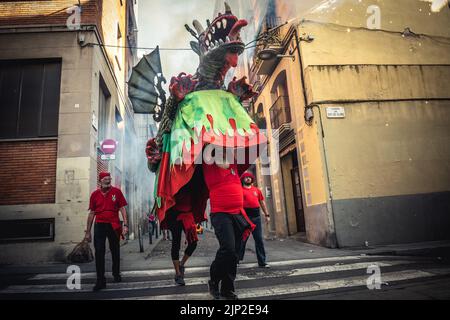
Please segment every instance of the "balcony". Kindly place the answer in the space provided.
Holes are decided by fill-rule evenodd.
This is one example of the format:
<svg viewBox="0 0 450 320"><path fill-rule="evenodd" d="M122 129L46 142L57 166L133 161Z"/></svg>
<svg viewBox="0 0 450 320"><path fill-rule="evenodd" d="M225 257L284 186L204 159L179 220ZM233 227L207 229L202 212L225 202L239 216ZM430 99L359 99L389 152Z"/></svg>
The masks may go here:
<svg viewBox="0 0 450 320"><path fill-rule="evenodd" d="M289 101L288 96L279 96L270 109L270 114L272 130L272 138L277 139L279 144L279 152L281 153L287 148L295 142L295 133L292 127L291 122L291 115Z"/></svg>
<svg viewBox="0 0 450 320"><path fill-rule="evenodd" d="M279 96L269 110L270 114L271 124L272 129L275 130L279 129L283 124L289 124L291 121L291 116L289 100L289 96Z"/></svg>
<svg viewBox="0 0 450 320"><path fill-rule="evenodd" d="M254 53L252 66L251 71L253 74L262 75L267 75L271 74L275 66L278 59L270 60L262 60L258 58L258 52L264 49L270 48L280 53L282 52L282 36L279 28L277 28L280 24L281 19L278 17L267 17L262 25L260 31L258 34L258 40L256 43L256 48Z"/></svg>

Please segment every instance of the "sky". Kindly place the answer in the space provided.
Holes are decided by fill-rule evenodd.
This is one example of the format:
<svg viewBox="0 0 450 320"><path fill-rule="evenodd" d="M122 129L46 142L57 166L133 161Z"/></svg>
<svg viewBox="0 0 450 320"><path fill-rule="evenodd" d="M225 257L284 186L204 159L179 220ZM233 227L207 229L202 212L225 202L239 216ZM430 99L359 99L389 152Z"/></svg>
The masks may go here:
<svg viewBox="0 0 450 320"><path fill-rule="evenodd" d="M152 48L158 45L162 48L183 48L190 49L190 41L195 40L186 30L184 26L187 23L193 30L192 21L195 19L199 20L205 27L207 19L213 20L214 14L214 9L216 1L212 0L138 0L138 14L137 18L138 22L138 43L139 47ZM177 76L180 72L195 73L198 65L198 57L192 50L178 51L165 51L161 50L161 59L163 72L168 82L172 76ZM303 1L306 7L310 7L318 3L323 0L288 0L287 2ZM250 0L231 0L232 11L238 1L250 2ZM244 18L250 21L252 12L248 12L245 16L240 16L237 18ZM139 59L144 53L148 53L152 50L139 50L138 55ZM259 0L262 7L267 4L267 0ZM223 12L222 4L223 0L220 3L221 12Z"/></svg>
<svg viewBox="0 0 450 320"><path fill-rule="evenodd" d="M139 47L154 47L158 45L162 48L184 48L190 50L178 51L161 51L161 59L163 72L168 82L172 76L177 76L180 72L195 73L198 63L198 57L190 48L189 42L195 39L185 30L184 25L187 24L192 28L192 20L197 19L205 26L206 19L212 20L216 1L212 0L137 0L138 11L138 43ZM361 0L285 0L283 3L292 9L293 17L301 16L310 9L320 4L327 5L337 5L340 3L349 3L352 1L357 5ZM439 11L443 9L449 0L416 0L414 1L428 2L432 5L432 9ZM138 50L138 56L141 57L143 53L149 53L151 50ZM240 1L248 2L252 0L229 0L230 4ZM244 18L250 21L252 16L240 16L239 18ZM257 0L259 5L268 0ZM376 2L383 2L383 0L373 0ZM249 15L255 14L253 12L249 12Z"/></svg>
<svg viewBox="0 0 450 320"><path fill-rule="evenodd" d="M185 48L190 49L189 41L195 40L186 30L184 26L186 23L192 28L192 22L195 18L205 25L206 19L211 19L213 15L214 5L214 1L210 0L138 0L138 41L139 47L154 47L158 45L162 48ZM198 63L198 56L191 50L184 51L161 51L161 59L163 72L167 80L183 71L191 74L195 73ZM138 53L139 58L144 52L149 54L150 50L140 50Z"/></svg>
<svg viewBox="0 0 450 320"><path fill-rule="evenodd" d="M162 48L183 48L190 49L189 41L195 40L186 30L184 26L187 23L193 30L192 21L195 19L199 20L205 27L207 19L213 20L216 1L212 0L137 0L138 40L139 47L152 48L158 45ZM161 51L161 59L163 72L167 80L183 71L191 74L195 73L198 63L198 56L191 50L183 51ZM286 0L285 2L302 12L325 0ZM246 3L251 3L251 0L229 0L233 11L238 2L242 1ZM238 16L250 21L254 12L246 12L245 16ZM258 5L263 8L267 4L268 0L258 0ZM148 53L152 50L139 50L138 55L139 59L144 53ZM220 7L222 13L223 11L223 1L220 1ZM249 31L250 26L245 29L244 33Z"/></svg>

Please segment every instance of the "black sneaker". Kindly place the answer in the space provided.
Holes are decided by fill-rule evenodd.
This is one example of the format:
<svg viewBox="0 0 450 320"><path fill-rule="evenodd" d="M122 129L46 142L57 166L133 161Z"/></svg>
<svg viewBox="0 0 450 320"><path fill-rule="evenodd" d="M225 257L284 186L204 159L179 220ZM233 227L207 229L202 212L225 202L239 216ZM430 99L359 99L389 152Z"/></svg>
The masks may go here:
<svg viewBox="0 0 450 320"><path fill-rule="evenodd" d="M97 280L97 281L94 287L93 286L93 291L96 292L102 289L105 289L106 287L106 281L101 281Z"/></svg>
<svg viewBox="0 0 450 320"><path fill-rule="evenodd" d="M219 284L211 280L208 281L209 292L211 295L215 300L219 300L220 299Z"/></svg>
<svg viewBox="0 0 450 320"><path fill-rule="evenodd" d="M261 268L270 268L270 265L266 263L258 266Z"/></svg>
<svg viewBox="0 0 450 320"><path fill-rule="evenodd" d="M118 276L114 276L114 281L115 283L119 283L123 281L122 280L121 275L116 275Z"/></svg>
<svg viewBox="0 0 450 320"><path fill-rule="evenodd" d="M232 291L230 291L228 292L219 294L222 295L220 296L226 299L227 300L239 300L237 295Z"/></svg>
<svg viewBox="0 0 450 320"><path fill-rule="evenodd" d="M180 286L184 286L185 284L185 282L182 275L177 275L179 276L175 276L175 283Z"/></svg>

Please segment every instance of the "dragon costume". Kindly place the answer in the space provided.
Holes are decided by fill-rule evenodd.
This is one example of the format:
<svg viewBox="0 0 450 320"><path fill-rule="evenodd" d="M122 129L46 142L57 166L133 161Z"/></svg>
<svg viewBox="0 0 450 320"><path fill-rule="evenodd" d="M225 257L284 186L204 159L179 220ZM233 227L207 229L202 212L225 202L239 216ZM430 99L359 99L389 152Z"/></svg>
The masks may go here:
<svg viewBox="0 0 450 320"><path fill-rule="evenodd" d="M245 46L240 37L240 30L248 24L245 20L239 20L231 11L229 5L225 2L225 14L220 13L211 23L208 19L206 29L196 20L192 21L196 32L187 25L184 26L197 40L190 43L193 50L199 57L199 65L194 75L182 73L171 79L169 88L170 96L160 109L162 114L160 126L156 137L148 141L146 151L149 169L156 173L155 190L155 210L164 229L166 212L176 204L177 196L182 188L187 190L193 204L193 215L195 224L206 220L205 212L208 196L208 191L202 175L202 155L207 146L221 147L239 151L241 158L237 169L242 173L254 162L266 139L259 131L257 126L247 113L241 102L252 97L255 93L244 77L239 80L233 79L226 88L224 84L225 76L230 69L237 66L239 56L244 50Z"/></svg>

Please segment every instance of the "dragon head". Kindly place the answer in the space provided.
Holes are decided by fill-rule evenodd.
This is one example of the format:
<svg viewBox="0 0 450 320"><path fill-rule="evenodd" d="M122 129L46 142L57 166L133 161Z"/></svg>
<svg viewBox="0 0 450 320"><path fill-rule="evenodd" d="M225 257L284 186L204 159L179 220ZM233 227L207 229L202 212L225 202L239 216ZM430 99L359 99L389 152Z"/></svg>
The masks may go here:
<svg viewBox="0 0 450 320"><path fill-rule="evenodd" d="M204 30L201 25L197 20L194 20L193 24L199 34L199 44L201 55L206 55L214 53L218 49L229 51L229 52L239 54L243 52L245 46L240 37L240 30L247 25L247 21L242 19L240 21L236 16L232 14L230 6L225 2L225 13L223 14L219 13L217 17L210 23L208 22L208 27Z"/></svg>
<svg viewBox="0 0 450 320"><path fill-rule="evenodd" d="M243 19L239 19L233 14L229 5L225 1L225 14L219 13L217 17L211 22L207 19L207 27L205 30L198 20L193 20L193 25L197 33L190 29L189 26L185 25L186 29L198 40L191 42L191 48L200 56L200 64L197 73L200 78L200 85L203 80L205 87L212 87L222 85L225 74L231 67L237 67L238 57L244 50L245 46L240 36L241 29L247 25L247 21Z"/></svg>

